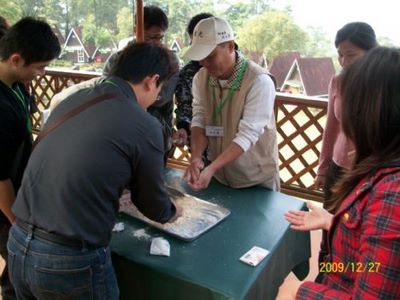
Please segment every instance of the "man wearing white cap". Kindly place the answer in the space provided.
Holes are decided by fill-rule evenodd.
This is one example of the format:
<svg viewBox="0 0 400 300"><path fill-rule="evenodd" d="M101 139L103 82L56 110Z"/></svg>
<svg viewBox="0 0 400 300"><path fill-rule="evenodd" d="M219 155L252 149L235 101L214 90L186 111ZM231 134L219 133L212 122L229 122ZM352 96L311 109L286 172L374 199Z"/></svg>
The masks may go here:
<svg viewBox="0 0 400 300"><path fill-rule="evenodd" d="M229 24L223 19L212 17L200 21L195 28L192 43L185 56L193 60L198 60L203 67L196 75L193 82L193 112L191 145L192 149L192 155L190 165L185 174L185 179L193 189L198 190L206 188L213 176L221 183L236 188L242 188L256 185L260 185L278 191L280 186L278 164L278 153L274 113L273 109L275 96L274 84L267 71L235 51L233 31ZM211 163L206 168L201 158L204 150L208 145Z"/></svg>

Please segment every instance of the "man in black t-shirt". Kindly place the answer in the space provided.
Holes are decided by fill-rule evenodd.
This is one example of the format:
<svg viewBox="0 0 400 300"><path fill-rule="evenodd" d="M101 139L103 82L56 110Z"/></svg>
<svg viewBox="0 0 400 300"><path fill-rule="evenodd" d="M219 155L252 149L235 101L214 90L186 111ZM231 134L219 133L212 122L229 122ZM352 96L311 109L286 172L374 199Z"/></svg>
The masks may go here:
<svg viewBox="0 0 400 300"><path fill-rule="evenodd" d="M7 31L1 40L0 47L0 167L0 254L7 262L7 251L6 244L10 225L14 220L14 215L11 211L11 206L14 201L31 149L31 131L29 99L22 83L33 80L36 76L45 74L44 68L55 58L59 55L61 49L57 38L47 23L31 18L23 18ZM15 299L15 294L7 276L7 264L1 278L1 286L3 299Z"/></svg>

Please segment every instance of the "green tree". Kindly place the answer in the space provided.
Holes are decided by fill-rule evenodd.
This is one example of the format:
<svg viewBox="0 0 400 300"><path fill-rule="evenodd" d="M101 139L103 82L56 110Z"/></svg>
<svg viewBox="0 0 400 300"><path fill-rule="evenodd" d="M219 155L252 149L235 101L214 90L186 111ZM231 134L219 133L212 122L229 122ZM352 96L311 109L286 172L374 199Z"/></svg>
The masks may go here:
<svg viewBox="0 0 400 300"><path fill-rule="evenodd" d="M245 2L237 2L231 5L231 1L226 1L226 5L228 6L222 14L222 16L228 20L232 27L235 31L242 27L248 20L264 12L270 8L270 2L272 1L266 0L252 0Z"/></svg>
<svg viewBox="0 0 400 300"><path fill-rule="evenodd" d="M241 28L244 23L251 17L253 13L253 9L251 4L247 3L240 2L232 5L225 11L224 16L230 24L234 30Z"/></svg>
<svg viewBox="0 0 400 300"><path fill-rule="evenodd" d="M330 57L335 56L334 41L330 41L326 36L328 35L323 31L321 27L313 27L311 26L307 28L307 40L304 55L312 57Z"/></svg>
<svg viewBox="0 0 400 300"><path fill-rule="evenodd" d="M124 38L132 36L133 32L133 16L132 11L131 9L127 7L123 7L118 13L117 18L117 25L118 29L117 40L120 40Z"/></svg>
<svg viewBox="0 0 400 300"><path fill-rule="evenodd" d="M21 10L18 4L14 1L4 0L0 0L0 15L7 19L11 26L13 24L20 19L21 14Z"/></svg>
<svg viewBox="0 0 400 300"><path fill-rule="evenodd" d="M244 52L257 51L263 52L267 57L270 60L282 53L292 51L303 51L307 36L305 32L295 23L289 12L277 10L269 10L247 22L238 32L238 36L237 41L239 46Z"/></svg>
<svg viewBox="0 0 400 300"><path fill-rule="evenodd" d="M186 28L188 22L192 15L194 11L193 4L188 1L182 0L168 0L168 5L166 13L168 17L169 21L169 25L168 34L165 42L170 46L174 38L178 37L184 40L185 36Z"/></svg>
<svg viewBox="0 0 400 300"><path fill-rule="evenodd" d="M22 0L16 0L17 3L21 10L21 17L25 17L29 16L36 17L38 14L41 6L42 7L43 5L43 1L41 0L30 0L26 1Z"/></svg>
<svg viewBox="0 0 400 300"><path fill-rule="evenodd" d="M93 14L92 14L87 17L87 18L82 24L82 38L84 43L87 44L93 43L94 44L98 47L102 48L108 46L109 42L111 38L111 33L106 29L102 27L98 26L96 26L95 18Z"/></svg>

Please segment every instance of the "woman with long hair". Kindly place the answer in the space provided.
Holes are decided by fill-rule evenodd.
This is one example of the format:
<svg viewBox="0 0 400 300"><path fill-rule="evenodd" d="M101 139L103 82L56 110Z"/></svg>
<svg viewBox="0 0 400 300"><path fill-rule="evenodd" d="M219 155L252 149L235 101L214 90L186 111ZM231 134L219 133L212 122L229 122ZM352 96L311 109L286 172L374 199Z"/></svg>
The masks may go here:
<svg viewBox="0 0 400 300"><path fill-rule="evenodd" d="M351 142L344 134L341 123L342 103L340 92L340 87L342 79L342 74L340 73L332 78L329 88L329 97L327 119L323 136L323 141L319 161L317 176L315 180L315 187L324 189L324 198L323 207L327 208L328 202L332 196L331 189L344 173L352 167L354 156L354 148ZM377 46L377 42L375 33L373 29L369 24L362 22L353 22L345 24L337 33L335 40L335 47L337 48L339 64L345 71L350 65L369 51ZM327 234L324 230L323 232L319 257L319 262L323 262L324 258L327 254ZM317 282L320 282L322 274L320 272L316 279Z"/></svg>
<svg viewBox="0 0 400 300"><path fill-rule="evenodd" d="M355 153L353 165L332 188L332 196L328 206L335 214L309 204L310 211L288 211L284 217L291 223L294 230L305 231L319 229L328 230L329 254L319 267L323 273L321 283L311 282L303 282L298 289L289 292L298 299L400 299L400 49L379 47L372 50L345 70L341 84L342 108L341 121L344 135L353 142Z"/></svg>

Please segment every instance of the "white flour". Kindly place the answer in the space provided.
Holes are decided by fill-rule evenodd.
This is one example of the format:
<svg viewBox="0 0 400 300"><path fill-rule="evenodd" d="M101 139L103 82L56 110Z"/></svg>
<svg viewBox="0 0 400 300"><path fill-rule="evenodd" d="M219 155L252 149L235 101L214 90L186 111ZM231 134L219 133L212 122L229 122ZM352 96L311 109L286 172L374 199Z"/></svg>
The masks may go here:
<svg viewBox="0 0 400 300"><path fill-rule="evenodd" d="M140 240L149 240L151 239L151 235L147 234L145 229L141 229L133 231L133 236Z"/></svg>
<svg viewBox="0 0 400 300"><path fill-rule="evenodd" d="M230 213L228 210L212 203L204 201L188 195L180 196L172 196L173 201L183 209L183 213L182 216L172 223L161 224L153 221L144 216L132 203L130 200L130 194L124 194L120 200L120 210L155 227L186 239L191 239L197 236L217 223Z"/></svg>

